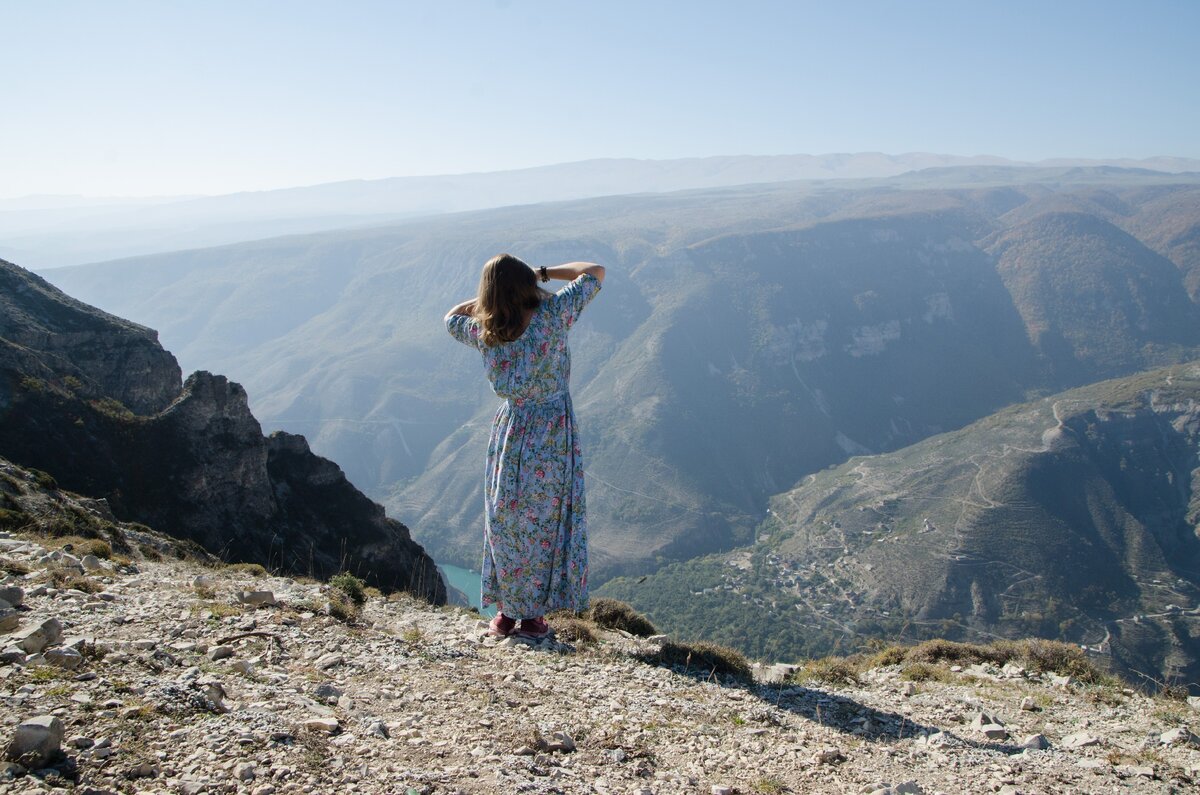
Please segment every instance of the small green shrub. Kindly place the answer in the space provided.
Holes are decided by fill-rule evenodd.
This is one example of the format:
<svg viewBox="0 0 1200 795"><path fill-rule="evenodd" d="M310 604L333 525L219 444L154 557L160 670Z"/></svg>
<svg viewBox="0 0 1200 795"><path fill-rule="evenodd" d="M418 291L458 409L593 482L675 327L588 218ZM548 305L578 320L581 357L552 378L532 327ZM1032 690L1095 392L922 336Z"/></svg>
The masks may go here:
<svg viewBox="0 0 1200 795"><path fill-rule="evenodd" d="M622 630L641 637L647 637L659 634L654 625L643 615L637 612L629 604L608 598L599 598L592 600L591 606L586 615L597 625L604 628Z"/></svg>
<svg viewBox="0 0 1200 795"><path fill-rule="evenodd" d="M733 649L708 642L687 643L667 641L662 646L655 658L661 664L684 667L694 671L729 675L744 681L751 681L752 671L749 663L741 653Z"/></svg>
<svg viewBox="0 0 1200 795"><path fill-rule="evenodd" d="M347 572L342 572L330 578L328 582L331 587L342 592L358 607L366 603L365 585L362 580Z"/></svg>

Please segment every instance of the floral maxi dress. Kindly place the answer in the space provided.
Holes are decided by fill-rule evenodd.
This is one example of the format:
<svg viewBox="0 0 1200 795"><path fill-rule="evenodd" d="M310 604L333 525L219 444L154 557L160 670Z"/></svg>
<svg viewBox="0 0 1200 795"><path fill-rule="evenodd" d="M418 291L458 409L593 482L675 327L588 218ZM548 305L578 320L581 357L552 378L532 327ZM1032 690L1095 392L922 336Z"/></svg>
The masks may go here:
<svg viewBox="0 0 1200 795"><path fill-rule="evenodd" d="M483 345L479 323L471 317L456 314L447 320L448 331L458 340L481 351L488 379L497 395L505 399L495 414L488 445L484 487L485 517L481 587L483 607L495 603L507 617L518 619L539 617L555 609L583 610L587 605L587 533L583 462L569 390L570 358L566 335L584 307L600 289L600 280L586 273L543 301L535 311L525 332L515 341L490 347Z"/></svg>

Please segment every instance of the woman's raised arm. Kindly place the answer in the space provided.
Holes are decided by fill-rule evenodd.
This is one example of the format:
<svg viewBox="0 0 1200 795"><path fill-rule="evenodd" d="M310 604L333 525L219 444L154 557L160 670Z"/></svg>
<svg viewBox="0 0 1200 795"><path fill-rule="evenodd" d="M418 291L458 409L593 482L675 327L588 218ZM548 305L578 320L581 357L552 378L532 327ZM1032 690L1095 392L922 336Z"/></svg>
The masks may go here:
<svg viewBox="0 0 1200 795"><path fill-rule="evenodd" d="M572 262L546 268L547 276L551 279L571 281L586 273L595 277L598 281L603 282L605 274L605 266L593 263L581 262Z"/></svg>
<svg viewBox="0 0 1200 795"><path fill-rule="evenodd" d="M462 315L470 317L474 315L476 299L472 298L462 302L448 311L444 319L447 320L451 317L457 315Z"/></svg>

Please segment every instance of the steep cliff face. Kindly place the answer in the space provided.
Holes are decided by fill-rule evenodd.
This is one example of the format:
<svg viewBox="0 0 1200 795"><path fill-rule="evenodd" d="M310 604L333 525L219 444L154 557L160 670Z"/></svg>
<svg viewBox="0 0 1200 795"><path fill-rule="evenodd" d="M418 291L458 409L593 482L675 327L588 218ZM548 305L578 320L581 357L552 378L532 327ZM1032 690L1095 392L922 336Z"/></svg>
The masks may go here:
<svg viewBox="0 0 1200 795"><path fill-rule="evenodd" d="M386 588L424 594L442 588L442 579L428 555L415 543L400 545L392 540L398 537L408 538L408 530L401 523L387 517L382 506L371 501L351 485L340 468L333 461L312 454L304 437L277 431L267 439L267 469L286 528L292 529L292 535L280 538L266 554L280 556L286 569L299 570L312 566L320 570L336 571L348 567L364 579ZM345 538L357 538L359 542L353 549L341 549L339 545ZM445 591L438 590L439 604L445 601Z"/></svg>
<svg viewBox="0 0 1200 795"><path fill-rule="evenodd" d="M226 559L262 562L269 567L322 577L347 569L380 588L405 590L442 604L446 591L432 559L411 539L408 530L350 485L336 464L312 454L303 438L281 434L267 439L249 409L245 390L221 376L197 371L181 385L179 366L157 343L154 332L107 315L70 299L32 274L0 260L0 453L17 462L51 472L65 489L107 499L117 517L195 541Z"/></svg>
<svg viewBox="0 0 1200 795"><path fill-rule="evenodd" d="M150 329L105 313L78 301L25 271L0 260L0 338L9 349L5 358L21 358L24 365L35 371L41 369L76 378L80 391L90 395L111 397L139 413L157 411L167 406L179 391L180 371L175 359L158 344L158 334Z"/></svg>

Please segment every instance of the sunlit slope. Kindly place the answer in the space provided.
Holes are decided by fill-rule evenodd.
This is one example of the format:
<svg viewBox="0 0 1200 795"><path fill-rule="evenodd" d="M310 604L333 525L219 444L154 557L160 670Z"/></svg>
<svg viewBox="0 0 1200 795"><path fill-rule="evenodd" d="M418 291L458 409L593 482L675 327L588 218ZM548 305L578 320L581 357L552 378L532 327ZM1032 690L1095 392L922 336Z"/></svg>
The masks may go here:
<svg viewBox="0 0 1200 795"><path fill-rule="evenodd" d="M968 426L884 455L852 458L841 466L812 475L771 501L771 515L753 548L661 570L642 583L623 578L606 586L604 593L632 599L660 622L683 633L698 631L696 605L709 605L704 615L711 636L759 652L783 657L857 647L872 638L1043 636L1087 644L1125 668L1196 680L1200 664L1200 366L1192 363L1104 382L1012 407ZM730 625L723 619L747 610L759 620Z"/></svg>

